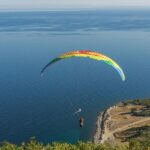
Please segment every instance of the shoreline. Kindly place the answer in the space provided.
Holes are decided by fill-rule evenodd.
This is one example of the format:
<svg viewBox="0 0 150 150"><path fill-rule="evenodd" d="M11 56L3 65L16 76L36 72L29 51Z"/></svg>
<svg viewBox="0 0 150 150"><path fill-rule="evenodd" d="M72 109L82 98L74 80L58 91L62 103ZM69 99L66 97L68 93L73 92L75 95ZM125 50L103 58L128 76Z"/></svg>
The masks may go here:
<svg viewBox="0 0 150 150"><path fill-rule="evenodd" d="M108 120L110 116L109 113L109 109L111 109L111 107L108 108L101 112L100 113L97 118L96 125L96 132L95 132L93 140L94 144L98 144L103 143L103 140L105 132L105 124L107 120Z"/></svg>

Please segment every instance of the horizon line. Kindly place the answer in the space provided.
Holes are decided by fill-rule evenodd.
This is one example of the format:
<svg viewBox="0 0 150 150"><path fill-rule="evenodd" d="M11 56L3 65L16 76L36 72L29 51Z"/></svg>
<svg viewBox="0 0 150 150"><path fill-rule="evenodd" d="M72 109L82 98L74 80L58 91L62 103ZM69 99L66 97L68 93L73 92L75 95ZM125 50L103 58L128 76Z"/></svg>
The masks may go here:
<svg viewBox="0 0 150 150"><path fill-rule="evenodd" d="M123 6L119 7L102 7L96 8L98 7L92 8L87 8L89 7L85 8L28 8L30 9L26 8L7 8L1 9L0 7L0 12L7 11L81 11L90 10L88 11L93 10L91 11L96 10L94 11L99 10L134 10L132 11L137 10L146 10L146 11L150 9L150 6L141 7L143 6L137 7L132 6L128 7L124 7Z"/></svg>

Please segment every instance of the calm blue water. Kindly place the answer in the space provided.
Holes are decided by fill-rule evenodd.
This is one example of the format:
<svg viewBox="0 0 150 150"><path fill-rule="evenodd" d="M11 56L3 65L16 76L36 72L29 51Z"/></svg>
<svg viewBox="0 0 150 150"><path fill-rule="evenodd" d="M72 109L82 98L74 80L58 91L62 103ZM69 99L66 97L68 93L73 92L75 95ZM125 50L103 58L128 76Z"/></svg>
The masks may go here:
<svg viewBox="0 0 150 150"><path fill-rule="evenodd" d="M60 11L58 12L0 12L0 66L1 70L0 75L0 141L7 140L17 143L25 141L31 137L35 136L38 140L46 143L54 141L66 141L74 143L78 140L90 140L92 136L95 126L95 121L98 113L107 107L121 100L137 98L146 98L150 96L150 15L150 11L78 11L70 12ZM59 54L76 49L91 49L105 54L117 61L123 69L126 75L126 82L122 82L117 72L105 64L92 60L75 58L62 61L49 68L42 79L40 75L41 68L47 63ZM80 116L85 117L85 127L81 130L78 125L78 120ZM72 115L78 108L82 108L82 113L78 116Z"/></svg>

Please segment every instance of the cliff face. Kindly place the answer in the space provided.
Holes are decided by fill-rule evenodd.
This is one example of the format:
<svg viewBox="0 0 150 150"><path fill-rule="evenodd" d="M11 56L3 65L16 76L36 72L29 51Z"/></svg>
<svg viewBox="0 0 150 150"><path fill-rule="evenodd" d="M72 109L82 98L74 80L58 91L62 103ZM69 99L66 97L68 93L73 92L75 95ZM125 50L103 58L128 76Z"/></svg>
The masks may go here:
<svg viewBox="0 0 150 150"><path fill-rule="evenodd" d="M149 107L147 107L147 105L143 104L144 101L143 100L141 104L139 103L133 103L134 101L126 103L124 102L118 104L114 106L109 108L100 114L97 120L96 127L97 127L95 135L93 140L95 144L106 143L113 145L119 144L123 142L127 143L129 139L136 138L134 137L138 138L140 136L140 132L149 132L150 134L150 128L146 126L150 126L150 115L141 115L144 114L148 114L147 112L149 111ZM149 106L150 101L148 101L148 105Z"/></svg>

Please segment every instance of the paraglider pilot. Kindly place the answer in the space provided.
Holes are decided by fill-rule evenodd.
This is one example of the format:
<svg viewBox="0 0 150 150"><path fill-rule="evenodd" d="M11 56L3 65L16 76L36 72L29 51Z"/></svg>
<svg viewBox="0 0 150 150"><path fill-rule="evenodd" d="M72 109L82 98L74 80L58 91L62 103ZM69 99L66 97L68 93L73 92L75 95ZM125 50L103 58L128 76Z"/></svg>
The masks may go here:
<svg viewBox="0 0 150 150"><path fill-rule="evenodd" d="M80 117L79 122L79 126L82 128L84 124L84 118L82 117Z"/></svg>

